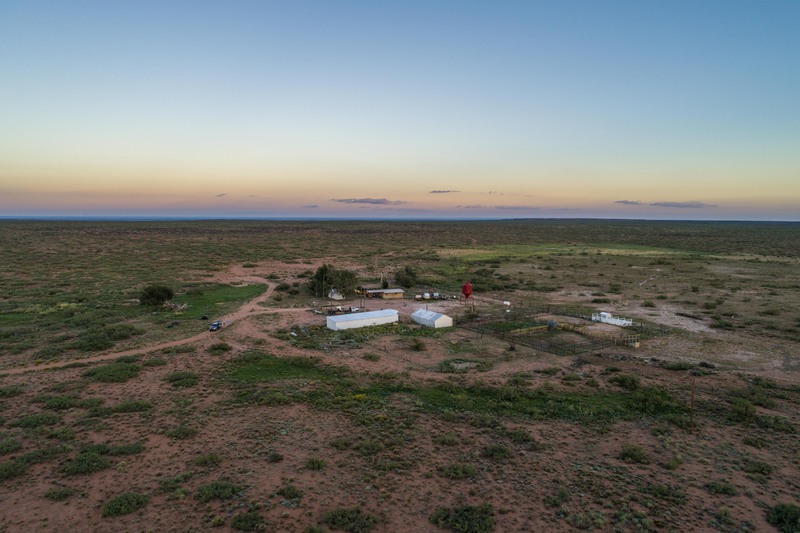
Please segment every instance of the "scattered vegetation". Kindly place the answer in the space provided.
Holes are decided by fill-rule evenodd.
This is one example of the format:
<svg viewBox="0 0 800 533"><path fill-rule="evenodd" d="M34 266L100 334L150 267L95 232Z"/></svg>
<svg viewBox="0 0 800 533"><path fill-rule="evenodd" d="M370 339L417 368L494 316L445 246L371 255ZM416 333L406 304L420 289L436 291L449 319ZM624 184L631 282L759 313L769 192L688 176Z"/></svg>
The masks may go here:
<svg viewBox="0 0 800 533"><path fill-rule="evenodd" d="M205 502L212 500L229 500L235 497L243 490L238 486L232 483L225 481L216 481L209 484L199 486L197 492L197 497L200 501Z"/></svg>
<svg viewBox="0 0 800 533"><path fill-rule="evenodd" d="M323 518L324 523L334 530L341 530L350 533L368 533L378 523L378 519L371 515L366 513L359 508L352 508L348 509L340 508L326 512Z"/></svg>
<svg viewBox="0 0 800 533"><path fill-rule="evenodd" d="M430 522L439 527L451 530L460 533L490 533L494 528L494 510L490 504L486 503L479 506L464 506L452 508L437 508L429 518Z"/></svg>
<svg viewBox="0 0 800 533"><path fill-rule="evenodd" d="M112 517L126 515L134 512L145 506L150 499L147 495L135 493L126 493L113 498L105 503L102 508L101 513L102 517Z"/></svg>
<svg viewBox="0 0 800 533"><path fill-rule="evenodd" d="M106 365L100 366L84 371L83 375L99 382L118 383L125 382L133 378L137 377L141 369L139 365L134 363L122 362L117 361Z"/></svg>
<svg viewBox="0 0 800 533"><path fill-rule="evenodd" d="M186 371L176 371L167 375L166 379L173 387L180 388L186 388L191 387L197 384L199 379L198 375L192 372Z"/></svg>

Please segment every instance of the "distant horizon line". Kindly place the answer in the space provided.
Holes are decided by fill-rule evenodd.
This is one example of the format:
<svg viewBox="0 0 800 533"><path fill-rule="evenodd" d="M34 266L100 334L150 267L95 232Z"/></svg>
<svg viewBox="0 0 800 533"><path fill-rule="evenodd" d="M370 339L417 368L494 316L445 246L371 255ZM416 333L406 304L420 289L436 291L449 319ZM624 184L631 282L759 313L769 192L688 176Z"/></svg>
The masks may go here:
<svg viewBox="0 0 800 533"><path fill-rule="evenodd" d="M506 218L482 217L435 218L431 217L396 217L391 218L369 217L353 217L349 216L337 217L329 216L307 217L219 216L186 216L106 215L16 215L8 216L0 215L0 221L86 221L109 222L152 222L203 221L267 221L318 222L322 221L405 222L489 222L512 221L592 220L597 221L660 222L735 223L800 223L800 220L780 219L677 219L598 217L583 216L567 217L510 217Z"/></svg>

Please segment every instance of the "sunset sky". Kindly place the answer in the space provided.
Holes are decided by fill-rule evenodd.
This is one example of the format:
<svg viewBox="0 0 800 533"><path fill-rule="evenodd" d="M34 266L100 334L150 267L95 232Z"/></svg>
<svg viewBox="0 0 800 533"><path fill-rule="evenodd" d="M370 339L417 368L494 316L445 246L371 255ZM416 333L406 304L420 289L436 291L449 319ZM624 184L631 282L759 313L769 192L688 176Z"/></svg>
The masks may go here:
<svg viewBox="0 0 800 533"><path fill-rule="evenodd" d="M800 0L640 1L313 1L9 1L0 2L0 216L105 216L435 218L587 217L672 219L800 220Z"/></svg>

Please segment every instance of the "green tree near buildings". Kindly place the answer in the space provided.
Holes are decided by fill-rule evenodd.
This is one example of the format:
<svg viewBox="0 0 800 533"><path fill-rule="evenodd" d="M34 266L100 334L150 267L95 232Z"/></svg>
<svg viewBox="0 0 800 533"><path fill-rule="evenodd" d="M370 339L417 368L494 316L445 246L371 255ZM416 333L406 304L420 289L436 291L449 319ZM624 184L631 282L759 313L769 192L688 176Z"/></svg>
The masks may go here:
<svg viewBox="0 0 800 533"><path fill-rule="evenodd" d="M412 266L406 266L396 272L395 273L395 282L402 287L407 289L413 287L417 284L418 279L418 275L416 271Z"/></svg>
<svg viewBox="0 0 800 533"><path fill-rule="evenodd" d="M356 273L345 269L338 269L332 265L328 264L324 264L317 269L313 276L309 279L308 284L309 289L316 297L323 297L327 296L330 290L334 289L344 296L351 295L358 285L359 280Z"/></svg>

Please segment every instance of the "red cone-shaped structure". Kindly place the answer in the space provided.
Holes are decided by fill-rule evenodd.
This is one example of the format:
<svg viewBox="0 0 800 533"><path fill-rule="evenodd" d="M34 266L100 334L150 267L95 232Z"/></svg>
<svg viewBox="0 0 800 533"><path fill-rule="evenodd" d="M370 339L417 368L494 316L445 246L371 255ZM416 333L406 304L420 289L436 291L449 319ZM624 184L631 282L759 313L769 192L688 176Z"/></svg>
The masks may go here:
<svg viewBox="0 0 800 533"><path fill-rule="evenodd" d="M471 297L473 292L473 288L471 283L472 282L468 281L462 286L462 294L464 295L465 299L467 299Z"/></svg>

